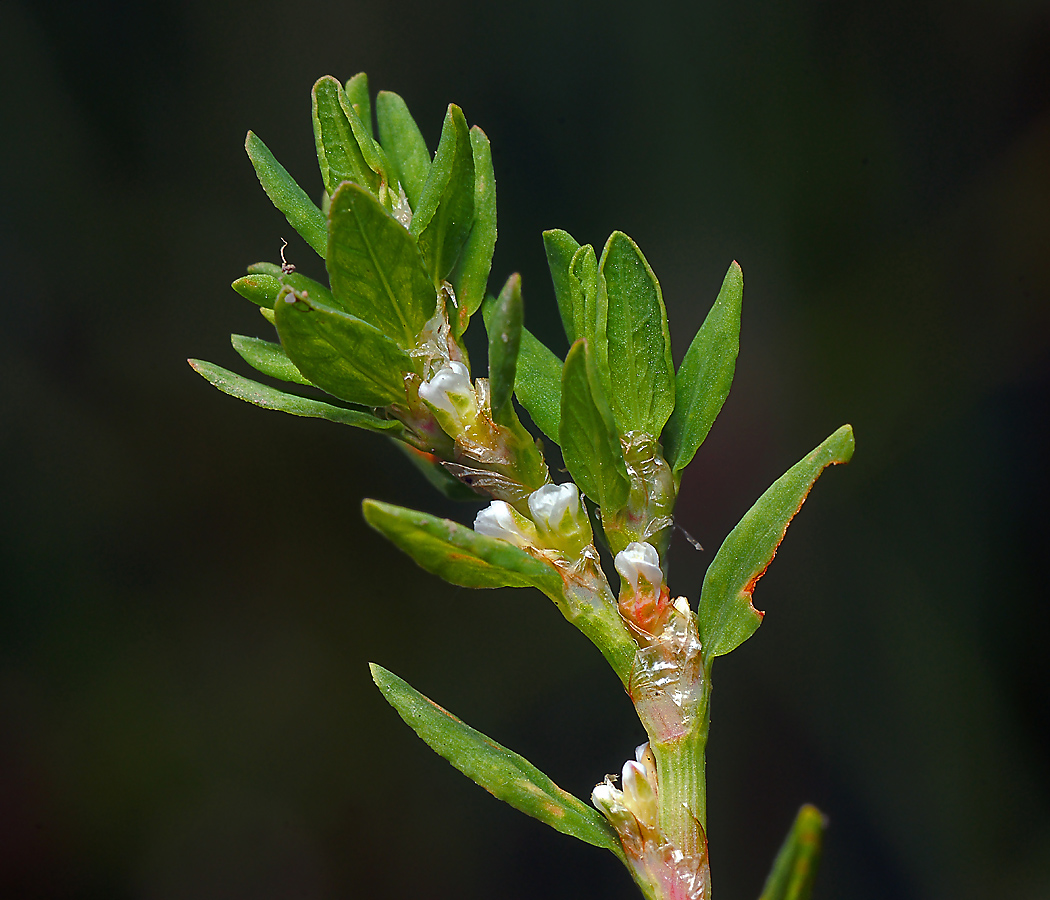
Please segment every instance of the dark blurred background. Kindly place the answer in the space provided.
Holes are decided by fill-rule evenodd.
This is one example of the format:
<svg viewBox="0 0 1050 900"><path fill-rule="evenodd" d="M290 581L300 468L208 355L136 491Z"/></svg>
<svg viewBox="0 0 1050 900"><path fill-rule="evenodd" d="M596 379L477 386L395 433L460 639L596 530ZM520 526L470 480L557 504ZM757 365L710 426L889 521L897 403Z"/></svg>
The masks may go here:
<svg viewBox="0 0 1050 900"><path fill-rule="evenodd" d="M316 77L368 71L372 84L404 95L433 149L446 103L454 99L493 141L501 217L493 285L521 270L532 328L564 353L539 232L557 226L599 246L614 227L634 236L661 278L679 360L735 257L746 272L743 340L733 395L685 479L677 518L707 549L677 542L672 587L696 601L704 568L727 531L772 480L845 420L858 432L855 462L824 474L755 595L766 625L717 669L709 765L711 857L719 898L754 898L797 806L815 801L831 820L817 898L1048 898L1050 893L1050 658L1045 643L1050 373L1050 7L1034 0L695 3L489 3L8 0L0 4L0 266L3 270L0 539L0 895L39 898L632 898L635 889L614 860L497 804L418 742L372 687L365 662L376 659L582 796L643 738L628 701L598 655L536 591L458 591L421 572L362 523L358 503L365 494L471 520L475 510L442 502L378 436L258 410L217 393L184 364L189 355L248 372L227 343L230 331L267 336L266 322L226 286L252 261L277 258L281 236L299 269L318 276L320 264L263 196L241 145L251 127L310 191L319 192L308 96Z"/></svg>

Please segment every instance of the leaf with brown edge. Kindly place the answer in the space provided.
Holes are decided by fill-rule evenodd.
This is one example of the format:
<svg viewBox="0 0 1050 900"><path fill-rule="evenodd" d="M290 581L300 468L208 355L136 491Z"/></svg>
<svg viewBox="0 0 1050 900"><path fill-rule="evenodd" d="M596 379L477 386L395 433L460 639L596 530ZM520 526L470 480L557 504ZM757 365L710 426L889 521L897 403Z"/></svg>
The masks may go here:
<svg viewBox="0 0 1050 900"><path fill-rule="evenodd" d="M373 679L387 700L422 740L459 770L498 799L563 833L612 852L623 861L624 857L618 838L599 812L559 787L546 775L520 755L504 747L468 725L413 688L402 679L376 664L369 664Z"/></svg>
<svg viewBox="0 0 1050 900"><path fill-rule="evenodd" d="M852 426L844 425L775 482L750 509L724 541L705 575L697 615L705 663L714 657L730 652L750 637L761 624L764 614L752 605L754 586L767 569L793 518L800 509L817 478L827 466L849 462L854 448Z"/></svg>

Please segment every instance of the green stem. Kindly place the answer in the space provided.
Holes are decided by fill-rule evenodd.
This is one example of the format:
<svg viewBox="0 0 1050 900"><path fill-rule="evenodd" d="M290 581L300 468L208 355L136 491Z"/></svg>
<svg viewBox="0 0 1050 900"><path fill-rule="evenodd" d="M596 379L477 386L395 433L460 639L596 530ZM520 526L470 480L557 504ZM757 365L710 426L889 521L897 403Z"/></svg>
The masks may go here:
<svg viewBox="0 0 1050 900"><path fill-rule="evenodd" d="M654 743L652 747L657 763L659 786L660 827L666 839L689 858L703 853L706 842L706 774L705 753L709 727L710 675L708 670L701 684L701 699L698 705L698 718L695 728L681 738L664 743Z"/></svg>

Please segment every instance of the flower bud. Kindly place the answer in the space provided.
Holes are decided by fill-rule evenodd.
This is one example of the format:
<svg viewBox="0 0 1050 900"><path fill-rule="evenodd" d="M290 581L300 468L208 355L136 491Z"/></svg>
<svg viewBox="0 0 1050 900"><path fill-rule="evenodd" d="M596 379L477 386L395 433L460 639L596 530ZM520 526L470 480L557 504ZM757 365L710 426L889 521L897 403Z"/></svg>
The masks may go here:
<svg viewBox="0 0 1050 900"><path fill-rule="evenodd" d="M641 824L649 828L657 828L659 813L657 797L648 778L644 765L633 760L629 760L624 765L622 772L622 802Z"/></svg>
<svg viewBox="0 0 1050 900"><path fill-rule="evenodd" d="M623 795L607 778L593 789L591 797L592 804L599 810L622 837L638 837L638 826L635 816L623 803Z"/></svg>
<svg viewBox="0 0 1050 900"><path fill-rule="evenodd" d="M461 362L451 361L436 372L428 381L421 384L418 389L418 394L434 411L439 421L452 438L458 437L474 425L478 415L477 400L467 367Z"/></svg>
<svg viewBox="0 0 1050 900"><path fill-rule="evenodd" d="M507 541L523 549L536 545L538 541L538 535L534 524L511 507L506 501L495 500L477 514L474 523L474 530L480 534Z"/></svg>
<svg viewBox="0 0 1050 900"><path fill-rule="evenodd" d="M616 570L624 580L630 584L635 594L645 590L659 591L663 583L663 576L657 549L647 542L632 542L616 555L614 563Z"/></svg>
<svg viewBox="0 0 1050 900"><path fill-rule="evenodd" d="M575 558L592 540L592 531L586 511L581 503L578 488L574 483L568 482L562 485L546 484L528 496L528 505L540 535L545 544Z"/></svg>

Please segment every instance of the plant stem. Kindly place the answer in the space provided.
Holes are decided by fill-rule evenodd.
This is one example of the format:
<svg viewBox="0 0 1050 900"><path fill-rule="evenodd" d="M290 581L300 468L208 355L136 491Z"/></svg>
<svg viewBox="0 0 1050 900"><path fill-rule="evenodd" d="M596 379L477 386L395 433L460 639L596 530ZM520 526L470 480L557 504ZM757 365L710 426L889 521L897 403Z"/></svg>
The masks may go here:
<svg viewBox="0 0 1050 900"><path fill-rule="evenodd" d="M666 839L686 856L695 858L703 854L706 848L706 778L705 755L709 727L710 675L708 670L699 687L702 693L697 711L697 720L695 728L676 740L652 745L657 764L659 787L660 827Z"/></svg>

